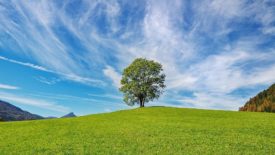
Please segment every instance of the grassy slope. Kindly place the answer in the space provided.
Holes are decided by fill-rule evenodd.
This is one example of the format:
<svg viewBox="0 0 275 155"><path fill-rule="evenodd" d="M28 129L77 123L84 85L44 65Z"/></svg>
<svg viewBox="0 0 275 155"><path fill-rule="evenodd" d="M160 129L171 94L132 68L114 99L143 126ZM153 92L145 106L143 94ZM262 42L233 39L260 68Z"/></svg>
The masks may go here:
<svg viewBox="0 0 275 155"><path fill-rule="evenodd" d="M18 153L23 154L35 154L39 153L52 154L60 153L65 154L71 153L76 154L90 153L95 154L113 154L117 153L124 154L180 154L184 153L191 154L258 154L271 154L275 152L275 114L265 113L217 111L173 108L152 107L140 109L122 111L105 114L100 114L74 118L33 121L0 123L0 154Z"/></svg>

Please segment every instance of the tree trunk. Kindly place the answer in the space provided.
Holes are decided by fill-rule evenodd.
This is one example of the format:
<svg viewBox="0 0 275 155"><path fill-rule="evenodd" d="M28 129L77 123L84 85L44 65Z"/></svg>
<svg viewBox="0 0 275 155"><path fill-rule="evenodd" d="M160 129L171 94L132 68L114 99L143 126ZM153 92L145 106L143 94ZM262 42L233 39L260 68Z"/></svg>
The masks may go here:
<svg viewBox="0 0 275 155"><path fill-rule="evenodd" d="M141 109L143 107L142 98L139 98L140 106Z"/></svg>
<svg viewBox="0 0 275 155"><path fill-rule="evenodd" d="M140 108L144 107L144 99L143 98L139 98L140 106Z"/></svg>
<svg viewBox="0 0 275 155"><path fill-rule="evenodd" d="M145 101L143 97L142 102L142 107L144 107L144 101Z"/></svg>

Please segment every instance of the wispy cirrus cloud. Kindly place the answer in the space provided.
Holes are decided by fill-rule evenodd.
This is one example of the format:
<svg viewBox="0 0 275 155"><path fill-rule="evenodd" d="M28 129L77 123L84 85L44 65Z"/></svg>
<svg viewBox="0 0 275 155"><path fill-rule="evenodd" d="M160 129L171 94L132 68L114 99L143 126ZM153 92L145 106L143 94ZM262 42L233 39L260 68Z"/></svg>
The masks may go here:
<svg viewBox="0 0 275 155"><path fill-rule="evenodd" d="M35 78L37 79L37 80L42 83L49 85L53 85L63 80L60 78L51 78L49 79L45 77L40 76Z"/></svg>
<svg viewBox="0 0 275 155"><path fill-rule="evenodd" d="M1 84L0 82L0 89L7 89L14 90L21 89L19 87L5 84Z"/></svg>
<svg viewBox="0 0 275 155"><path fill-rule="evenodd" d="M101 86L105 84L103 81L90 78L86 77L82 77L74 74L67 74L60 72L51 70L46 68L42 66L36 65L31 63L23 62L11 59L1 56L0 55L0 60L8 61L9 62L24 66L41 71L42 71L55 74L60 76L64 78L65 79L77 82L84 84L96 86L98 85L102 85ZM41 78L37 78L37 80L43 83L52 84L53 84L53 82L49 82L49 81L42 77L43 78L39 77ZM54 84L55 83L60 81L61 80L55 80Z"/></svg>
<svg viewBox="0 0 275 155"><path fill-rule="evenodd" d="M132 107L129 107L123 103L122 102L122 97L117 95L109 94L94 94L90 93L87 97L81 97L72 95L64 94L59 94L45 93L41 93L39 92L35 94L29 94L31 97L36 98L43 98L49 100L55 100L59 102L57 103L70 102L75 103L79 103L78 105L79 107L87 105L89 105L89 107L106 109L103 107L107 107L110 109L115 110L124 109L128 109ZM77 108L73 109L76 110L77 110ZM81 113L83 112L79 112L77 113Z"/></svg>
<svg viewBox="0 0 275 155"><path fill-rule="evenodd" d="M54 73L54 71L52 71L48 69L47 69L44 67L37 65L25 62L21 62L16 60L11 59L1 56L0 55L0 60L2 60L17 64L21 65L35 69L47 72Z"/></svg>
<svg viewBox="0 0 275 155"><path fill-rule="evenodd" d="M36 107L48 110L54 111L61 112L65 113L70 111L70 109L69 108L58 104L54 102L48 101L41 99L26 97L24 97L8 93L2 92L0 92L0 99L15 103L20 104L22 104Z"/></svg>
<svg viewBox="0 0 275 155"><path fill-rule="evenodd" d="M121 76L117 71L116 72L114 68L110 66L106 66L106 67L103 71L104 75L110 79L111 79L114 86L118 88L120 87L120 84Z"/></svg>

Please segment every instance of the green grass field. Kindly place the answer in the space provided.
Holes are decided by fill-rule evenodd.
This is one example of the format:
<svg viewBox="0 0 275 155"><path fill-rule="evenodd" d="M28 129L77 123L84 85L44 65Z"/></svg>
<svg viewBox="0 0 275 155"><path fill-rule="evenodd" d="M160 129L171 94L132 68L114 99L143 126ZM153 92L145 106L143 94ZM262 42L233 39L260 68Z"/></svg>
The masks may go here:
<svg viewBox="0 0 275 155"><path fill-rule="evenodd" d="M268 113L238 112L175 108L159 107L151 107L139 109L120 111L111 113L91 115L75 118L14 122L8 122L0 123L0 154L93 154L192 154L275 154L275 114Z"/></svg>

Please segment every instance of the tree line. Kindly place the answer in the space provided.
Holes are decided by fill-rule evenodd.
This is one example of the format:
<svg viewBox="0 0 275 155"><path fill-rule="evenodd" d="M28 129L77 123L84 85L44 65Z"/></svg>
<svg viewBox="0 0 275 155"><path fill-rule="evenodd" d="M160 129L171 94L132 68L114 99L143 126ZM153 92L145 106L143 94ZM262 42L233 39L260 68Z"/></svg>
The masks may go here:
<svg viewBox="0 0 275 155"><path fill-rule="evenodd" d="M273 85L268 88L268 89L261 92L259 94L252 98L247 102L246 102L244 106L239 108L239 111L245 111L262 112L275 112L275 82Z"/></svg>

